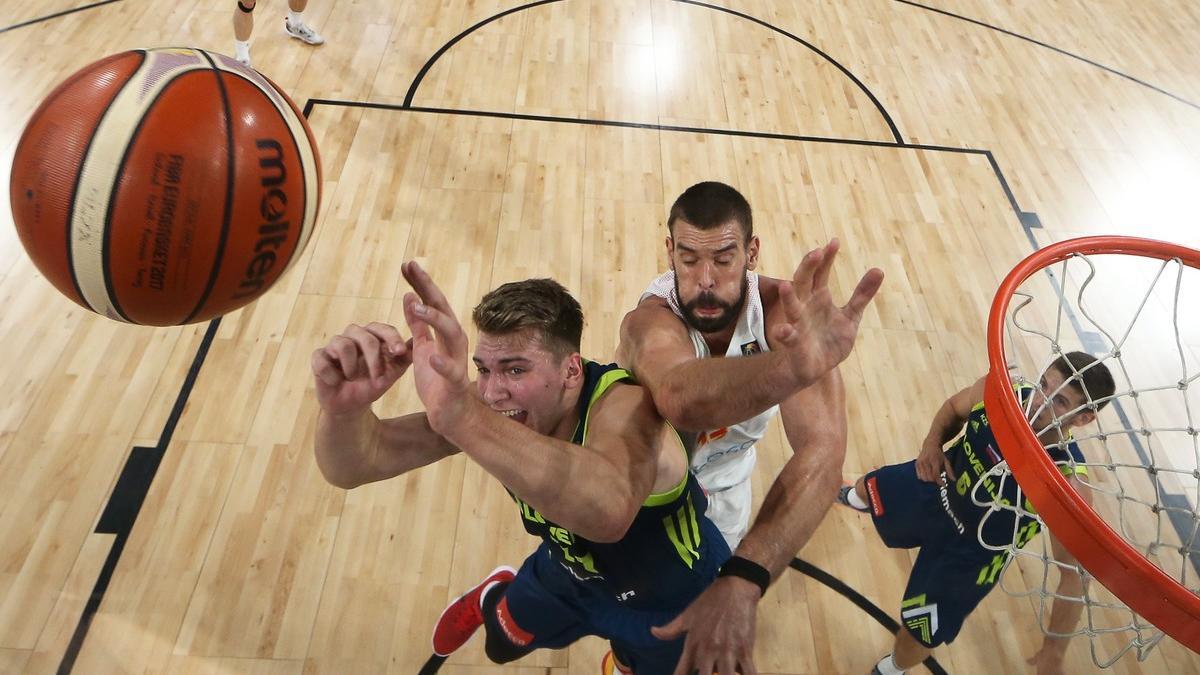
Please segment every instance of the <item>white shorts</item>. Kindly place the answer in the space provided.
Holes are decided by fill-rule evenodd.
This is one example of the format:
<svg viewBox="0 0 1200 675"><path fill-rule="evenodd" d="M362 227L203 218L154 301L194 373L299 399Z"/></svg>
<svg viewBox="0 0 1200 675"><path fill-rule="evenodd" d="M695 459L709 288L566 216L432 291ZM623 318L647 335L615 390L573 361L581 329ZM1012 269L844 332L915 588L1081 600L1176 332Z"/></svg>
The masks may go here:
<svg viewBox="0 0 1200 675"><path fill-rule="evenodd" d="M747 479L726 489L716 492L707 494L708 504L706 515L720 530L731 551L734 551L748 530L752 508L752 496L751 481Z"/></svg>

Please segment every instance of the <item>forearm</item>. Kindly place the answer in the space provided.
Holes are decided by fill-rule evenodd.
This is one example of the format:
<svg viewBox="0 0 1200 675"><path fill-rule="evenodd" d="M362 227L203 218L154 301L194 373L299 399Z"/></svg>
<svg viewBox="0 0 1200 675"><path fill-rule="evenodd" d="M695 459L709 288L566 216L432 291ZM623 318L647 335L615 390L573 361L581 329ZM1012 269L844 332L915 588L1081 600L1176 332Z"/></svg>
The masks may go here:
<svg viewBox="0 0 1200 675"><path fill-rule="evenodd" d="M315 457L319 469L328 482L338 487L349 489L364 483L376 449L380 427L380 419L369 409L360 412L344 415L331 415L323 410L319 411L315 441Z"/></svg>
<svg viewBox="0 0 1200 675"><path fill-rule="evenodd" d="M1065 569L1052 604L1050 620L1047 626L1047 634L1046 641L1047 645L1057 643L1064 649L1071 633L1075 632L1083 611L1083 603L1079 601L1082 596L1082 583L1078 574Z"/></svg>
<svg viewBox="0 0 1200 675"><path fill-rule="evenodd" d="M810 462L805 462L803 455L795 454L785 466L766 495L755 522L735 552L738 556L750 559L766 568L774 579L780 575L809 540L832 504L840 483L840 463L837 471L828 466L815 466Z"/></svg>
<svg viewBox="0 0 1200 675"><path fill-rule="evenodd" d="M657 382L650 383L656 405L666 419L678 429L690 431L704 431L733 425L753 417L782 401L807 384L795 377L781 352L768 353L735 359L719 358L693 359L674 367Z"/></svg>
<svg viewBox="0 0 1200 675"><path fill-rule="evenodd" d="M604 457L588 448L540 434L522 425L513 423L473 402L462 422L447 430L447 438L455 445L520 498L556 524L593 541L612 540L622 534L614 531L613 522L625 519L624 507L632 498L628 476L620 476Z"/></svg>
<svg viewBox="0 0 1200 675"><path fill-rule="evenodd" d="M436 461L456 452L456 448L432 430L425 414L420 413L381 420L369 408L359 413L337 416L320 411L315 442L317 465L329 483L345 489L352 489L366 483L388 479Z"/></svg>
<svg viewBox="0 0 1200 675"><path fill-rule="evenodd" d="M924 445L935 444L940 448L958 435L962 428L965 419L958 415L949 401L945 401L935 415L925 440Z"/></svg>

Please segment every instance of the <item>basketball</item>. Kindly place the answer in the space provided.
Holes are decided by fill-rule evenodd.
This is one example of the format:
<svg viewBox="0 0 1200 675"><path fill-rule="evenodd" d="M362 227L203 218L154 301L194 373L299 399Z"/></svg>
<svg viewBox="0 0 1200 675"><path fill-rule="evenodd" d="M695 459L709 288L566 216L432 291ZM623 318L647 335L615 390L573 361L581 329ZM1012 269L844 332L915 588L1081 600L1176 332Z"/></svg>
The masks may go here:
<svg viewBox="0 0 1200 675"><path fill-rule="evenodd" d="M58 290L83 307L116 320L143 325L168 326L204 321L242 307L268 290L302 252L314 228L320 203L321 169L312 133L294 102L269 79L225 56L196 49L152 49L121 52L84 67L56 87L34 112L18 142L11 172L10 201L19 238L37 268Z"/></svg>

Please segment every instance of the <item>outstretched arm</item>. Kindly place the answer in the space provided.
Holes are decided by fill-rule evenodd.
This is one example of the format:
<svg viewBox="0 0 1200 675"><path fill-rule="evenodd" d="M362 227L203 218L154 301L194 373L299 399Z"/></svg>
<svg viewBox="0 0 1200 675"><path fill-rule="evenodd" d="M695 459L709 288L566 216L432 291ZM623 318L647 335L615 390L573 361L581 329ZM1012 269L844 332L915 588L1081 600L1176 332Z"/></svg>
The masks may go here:
<svg viewBox="0 0 1200 675"><path fill-rule="evenodd" d="M821 378L850 353L862 314L882 283L883 273L873 268L862 277L847 305L835 307L827 283L839 245L835 239L826 246L809 252L799 264L790 283L781 284L779 303L780 319L770 325L770 352L729 362L723 359L697 359L685 326L661 300L648 299L624 317L617 359L636 373L641 383L650 389L660 413L679 430L700 431L732 425L753 417Z"/></svg>
<svg viewBox="0 0 1200 675"><path fill-rule="evenodd" d="M793 453L767 493L756 520L734 554L765 567L773 580L781 573L810 538L834 500L840 481L846 446L846 420L844 387L837 368L813 385L789 397L781 406L782 422ZM687 632L683 656L676 673L689 673L698 668L700 672L734 672L735 666L745 673L755 672L752 659L757 605L762 593L757 585L744 579L731 576L718 578L688 609L662 630L654 629L655 635L666 640Z"/></svg>
<svg viewBox="0 0 1200 675"><path fill-rule="evenodd" d="M466 338L446 299L430 277L414 261L404 265L404 276L418 293L404 296L405 315L414 336L414 378L433 430L446 438L548 519L594 542L619 541L654 486L660 449L670 430L655 409L647 391L637 386L616 386L594 404L590 413L587 445L578 445L541 434L492 411L470 393L466 373ZM684 459L679 450L675 480L684 475Z"/></svg>
<svg viewBox="0 0 1200 675"><path fill-rule="evenodd" d="M311 355L317 399L320 406L314 448L317 464L326 480L336 486L349 489L365 483L390 478L454 453L456 449L431 430L423 413L380 421L370 406L399 379L411 364L411 343L403 340L395 328L387 324L372 323L365 326L351 325Z"/></svg>

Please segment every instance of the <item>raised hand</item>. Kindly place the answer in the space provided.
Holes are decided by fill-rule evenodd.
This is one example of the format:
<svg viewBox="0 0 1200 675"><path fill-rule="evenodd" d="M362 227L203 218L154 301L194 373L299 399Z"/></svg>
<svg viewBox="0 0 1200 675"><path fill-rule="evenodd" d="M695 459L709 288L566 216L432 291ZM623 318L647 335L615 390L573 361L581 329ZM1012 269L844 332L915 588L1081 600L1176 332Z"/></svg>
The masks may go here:
<svg viewBox="0 0 1200 675"><path fill-rule="evenodd" d="M318 403L327 413L335 415L361 412L367 409L400 378L412 362L411 341L406 342L394 326L376 322L363 326L352 324L328 343L311 354L311 365L315 378Z"/></svg>
<svg viewBox="0 0 1200 675"><path fill-rule="evenodd" d="M853 347L863 312L875 295L883 280L883 272L875 267L869 270L858 283L848 303L840 307L835 305L828 287L829 276L839 247L838 239L833 239L826 246L810 251L799 264L790 283L783 284L780 289L780 298L786 322L773 327L772 348L786 353L794 375L804 386L818 379L848 356Z"/></svg>
<svg viewBox="0 0 1200 675"><path fill-rule="evenodd" d="M428 419L432 428L439 433L457 424L471 401L470 384L467 374L467 338L446 298L427 273L413 260L402 265L402 273L416 293L406 293L403 300L405 317L413 336L414 379L418 394L425 406Z"/></svg>

